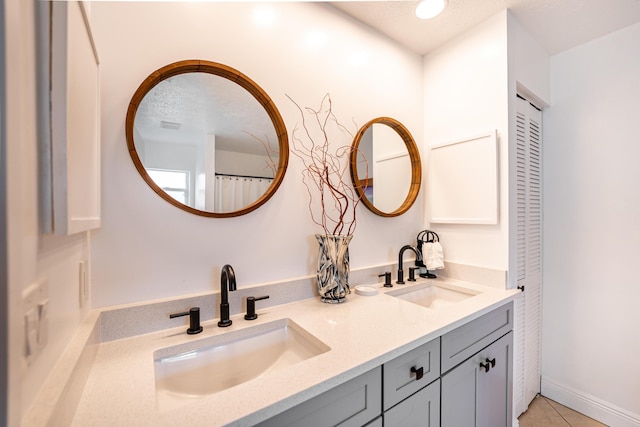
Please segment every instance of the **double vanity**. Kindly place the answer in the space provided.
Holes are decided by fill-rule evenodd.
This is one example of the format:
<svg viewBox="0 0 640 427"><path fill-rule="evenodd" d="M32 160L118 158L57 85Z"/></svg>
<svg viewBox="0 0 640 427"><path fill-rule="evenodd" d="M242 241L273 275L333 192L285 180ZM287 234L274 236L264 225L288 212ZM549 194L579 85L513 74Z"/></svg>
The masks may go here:
<svg viewBox="0 0 640 427"><path fill-rule="evenodd" d="M456 426L469 425L510 425L513 303L518 291L500 289L446 278L424 279L390 288L374 285L378 293L370 296L351 294L343 304L322 304L316 297L285 304L257 308L258 318L249 322L240 314L231 315L232 325L221 329L215 320L202 321L203 333L188 335L184 326L108 341L99 338L91 347L93 354L80 388L77 383L77 403L68 417L72 426L150 425L222 426L351 425L394 426L411 425L411 419L430 420L430 425ZM92 313L87 330L93 330L92 335L107 336L107 331L100 331L102 313ZM68 377L65 392L72 387L73 379Z"/></svg>

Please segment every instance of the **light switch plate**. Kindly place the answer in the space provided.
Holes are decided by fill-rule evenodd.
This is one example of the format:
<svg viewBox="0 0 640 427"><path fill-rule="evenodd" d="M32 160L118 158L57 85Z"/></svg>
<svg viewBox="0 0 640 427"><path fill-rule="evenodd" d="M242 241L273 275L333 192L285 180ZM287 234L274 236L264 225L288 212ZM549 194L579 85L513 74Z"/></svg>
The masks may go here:
<svg viewBox="0 0 640 427"><path fill-rule="evenodd" d="M22 298L25 327L25 338L24 355L27 365L31 364L41 352L47 343L48 339L49 316L48 313L49 306L48 291L48 283L47 279L40 279L23 291Z"/></svg>
<svg viewBox="0 0 640 427"><path fill-rule="evenodd" d="M28 360L32 359L37 352L38 346L37 331L38 333L38 311L35 307L31 307L24 315L25 321L25 329L26 339L25 354Z"/></svg>

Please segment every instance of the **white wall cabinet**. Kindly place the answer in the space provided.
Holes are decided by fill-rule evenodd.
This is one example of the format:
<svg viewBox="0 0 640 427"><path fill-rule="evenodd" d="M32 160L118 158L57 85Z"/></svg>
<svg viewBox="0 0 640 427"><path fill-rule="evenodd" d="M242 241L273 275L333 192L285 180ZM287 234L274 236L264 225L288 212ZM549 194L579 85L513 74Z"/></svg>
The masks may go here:
<svg viewBox="0 0 640 427"><path fill-rule="evenodd" d="M52 2L50 62L51 66L50 80L50 139L44 137L40 155L50 159L50 176L43 177L42 190L52 192L41 196L41 202L46 201L50 208L42 208L43 231L64 235L76 233L100 227L101 219L100 186L100 113L99 60L84 2Z"/></svg>

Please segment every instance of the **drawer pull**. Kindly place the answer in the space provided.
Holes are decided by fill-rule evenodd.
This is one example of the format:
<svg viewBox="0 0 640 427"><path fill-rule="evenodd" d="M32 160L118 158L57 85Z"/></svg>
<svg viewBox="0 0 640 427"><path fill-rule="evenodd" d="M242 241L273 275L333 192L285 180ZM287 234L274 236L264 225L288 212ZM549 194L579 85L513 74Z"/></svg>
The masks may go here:
<svg viewBox="0 0 640 427"><path fill-rule="evenodd" d="M485 363L480 362L480 367L486 370L485 371L485 372L489 372L492 367L495 367L496 362L495 358L491 359L486 358Z"/></svg>
<svg viewBox="0 0 640 427"><path fill-rule="evenodd" d="M417 368L414 365L411 369L411 372L416 374L416 380L420 380L422 379L424 374L423 369L423 367Z"/></svg>

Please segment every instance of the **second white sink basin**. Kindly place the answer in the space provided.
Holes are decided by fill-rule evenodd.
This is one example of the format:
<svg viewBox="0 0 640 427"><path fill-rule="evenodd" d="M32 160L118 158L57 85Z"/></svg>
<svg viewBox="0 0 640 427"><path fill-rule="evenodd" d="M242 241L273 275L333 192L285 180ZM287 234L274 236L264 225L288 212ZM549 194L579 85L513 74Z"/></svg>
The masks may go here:
<svg viewBox="0 0 640 427"><path fill-rule="evenodd" d="M289 319L279 320L159 350L154 353L154 361L156 388L158 393L184 397L196 397L215 393L245 382L270 372L287 367L330 350L330 348Z"/></svg>
<svg viewBox="0 0 640 427"><path fill-rule="evenodd" d="M424 283L387 292L387 294L431 309L438 309L446 307L479 294L479 292L449 284Z"/></svg>

